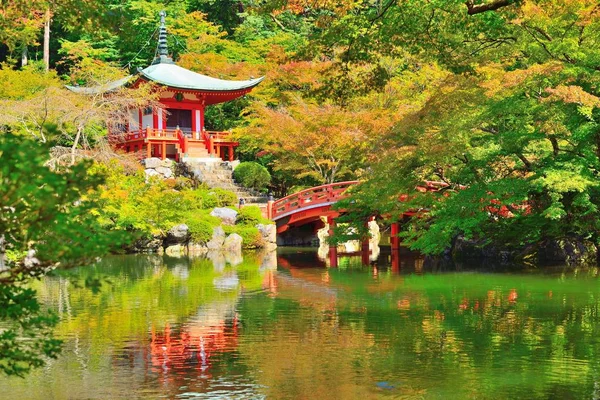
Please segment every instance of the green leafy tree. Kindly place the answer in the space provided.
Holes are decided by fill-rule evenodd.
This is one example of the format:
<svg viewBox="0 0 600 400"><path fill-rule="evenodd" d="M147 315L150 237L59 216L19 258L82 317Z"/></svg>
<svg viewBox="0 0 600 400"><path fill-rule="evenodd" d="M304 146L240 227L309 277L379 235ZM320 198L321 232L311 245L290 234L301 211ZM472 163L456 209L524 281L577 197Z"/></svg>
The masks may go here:
<svg viewBox="0 0 600 400"><path fill-rule="evenodd" d="M0 156L3 161L0 166L0 309L0 370L6 374L23 375L32 368L42 366L44 357L55 357L59 350L59 342L52 337L51 328L56 322L55 317L44 310L37 301L36 292L24 286L31 280L40 277L57 268L66 268L89 264L122 242L123 238L118 232L110 233L101 227L93 214L96 204L89 198L102 181L102 177L88 172L89 163L77 164L63 171L52 170L45 164L48 160L48 149L31 139L25 139L8 132L0 136Z"/></svg>

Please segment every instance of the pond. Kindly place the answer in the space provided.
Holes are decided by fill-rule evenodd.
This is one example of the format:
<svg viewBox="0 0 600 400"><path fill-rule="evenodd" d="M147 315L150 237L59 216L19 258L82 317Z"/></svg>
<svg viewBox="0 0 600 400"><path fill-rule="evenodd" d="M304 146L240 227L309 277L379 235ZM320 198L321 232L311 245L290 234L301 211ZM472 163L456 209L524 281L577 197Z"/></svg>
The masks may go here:
<svg viewBox="0 0 600 400"><path fill-rule="evenodd" d="M390 254L383 252L372 265L362 267L360 257L342 257L337 268L330 268L311 250L283 249L269 255L245 254L243 260L226 260L222 257L181 259L150 255L111 256L91 267L55 274L36 285L43 302L61 317L55 334L65 341L61 356L25 378L0 378L0 399L135 399L139 398L330 399L417 399L600 398L600 287L597 269L535 269L499 271L487 265L433 268L411 254L401 254L399 268L390 267Z"/></svg>

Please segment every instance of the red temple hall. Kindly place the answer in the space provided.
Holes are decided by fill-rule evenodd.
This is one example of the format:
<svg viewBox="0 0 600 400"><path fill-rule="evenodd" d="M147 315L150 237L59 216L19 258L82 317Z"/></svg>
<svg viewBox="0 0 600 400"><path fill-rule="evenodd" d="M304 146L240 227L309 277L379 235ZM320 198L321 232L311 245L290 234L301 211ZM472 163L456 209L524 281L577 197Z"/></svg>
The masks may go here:
<svg viewBox="0 0 600 400"><path fill-rule="evenodd" d="M262 81L264 77L242 81L223 80L199 74L176 65L168 54L165 18L166 14L161 12L161 21L159 30L158 55L149 67L138 70L136 77L130 76L100 88L87 88L68 85L69 90L82 93L94 93L100 91L110 91L127 84L134 86L142 82L153 81L163 88L160 93L160 108L131 109L125 132L112 132L114 146L127 152L142 152L143 157L173 158L179 161L189 158L217 158L234 161L234 149L239 144L231 139L229 132L206 131L204 121L205 107L233 100L246 94Z"/></svg>

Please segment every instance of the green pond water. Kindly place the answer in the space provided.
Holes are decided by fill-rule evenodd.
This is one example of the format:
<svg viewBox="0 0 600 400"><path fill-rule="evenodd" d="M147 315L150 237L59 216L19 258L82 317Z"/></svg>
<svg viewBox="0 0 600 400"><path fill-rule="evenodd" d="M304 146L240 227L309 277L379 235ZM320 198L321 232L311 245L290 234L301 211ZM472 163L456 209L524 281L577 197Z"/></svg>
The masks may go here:
<svg viewBox="0 0 600 400"><path fill-rule="evenodd" d="M250 399L521 399L600 399L600 283L597 269L560 269L499 270L487 265L434 268L415 256L401 254L399 263L392 269L389 254L384 253L368 266L362 266L360 257L341 257L337 268L328 268L315 252L285 248L269 255L245 254L243 259L204 258L182 259L147 255L111 256L94 266L53 275L35 285L43 302L61 317L55 334L64 341L62 356L24 378L0 378L0 399L195 399L199 398Z"/></svg>

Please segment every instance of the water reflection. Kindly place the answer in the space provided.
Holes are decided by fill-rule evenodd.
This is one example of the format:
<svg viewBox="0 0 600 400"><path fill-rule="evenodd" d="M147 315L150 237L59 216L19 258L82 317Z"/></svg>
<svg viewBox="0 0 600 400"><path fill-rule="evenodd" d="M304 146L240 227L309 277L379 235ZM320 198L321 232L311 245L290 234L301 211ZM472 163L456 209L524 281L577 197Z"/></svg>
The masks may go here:
<svg viewBox="0 0 600 400"><path fill-rule="evenodd" d="M384 251L365 266L361 257L340 257L334 269L315 252L282 248L278 253L234 255L212 254L205 258L175 258L149 255L109 257L93 267L47 277L37 287L44 302L62 317L56 333L66 340L62 357L23 380L0 378L0 389L14 398L34 399L179 398L492 398L598 398L600 354L598 270L555 270L542 274L530 272L481 273L472 266L455 267L428 262L414 253ZM489 271L496 267L483 265L477 268Z"/></svg>

